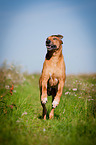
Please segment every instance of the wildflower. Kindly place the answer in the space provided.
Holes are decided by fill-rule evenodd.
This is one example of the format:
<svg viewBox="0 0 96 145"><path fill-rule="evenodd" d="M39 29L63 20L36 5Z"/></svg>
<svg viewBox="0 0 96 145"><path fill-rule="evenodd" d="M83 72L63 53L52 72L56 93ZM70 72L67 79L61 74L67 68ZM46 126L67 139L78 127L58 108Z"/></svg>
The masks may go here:
<svg viewBox="0 0 96 145"><path fill-rule="evenodd" d="M12 78L11 74L8 74L7 78L9 79L13 79Z"/></svg>
<svg viewBox="0 0 96 145"><path fill-rule="evenodd" d="M93 100L95 99L88 99L88 101Z"/></svg>
<svg viewBox="0 0 96 145"><path fill-rule="evenodd" d="M17 123L22 122L22 118L20 118L15 122L19 122Z"/></svg>
<svg viewBox="0 0 96 145"><path fill-rule="evenodd" d="M12 91L16 93L16 90Z"/></svg>
<svg viewBox="0 0 96 145"><path fill-rule="evenodd" d="M19 123L21 121L19 120L15 121Z"/></svg>
<svg viewBox="0 0 96 145"><path fill-rule="evenodd" d="M77 98L81 98L83 97L79 97Z"/></svg>
<svg viewBox="0 0 96 145"><path fill-rule="evenodd" d="M0 97L3 98L3 96Z"/></svg>
<svg viewBox="0 0 96 145"><path fill-rule="evenodd" d="M65 113L65 109L64 108L63 115Z"/></svg>
<svg viewBox="0 0 96 145"><path fill-rule="evenodd" d="M70 92L65 92L65 96L66 95L70 94Z"/></svg>
<svg viewBox="0 0 96 145"><path fill-rule="evenodd" d="M13 109L13 105L9 105L10 108Z"/></svg>
<svg viewBox="0 0 96 145"><path fill-rule="evenodd" d="M23 81L27 81L26 80L23 76Z"/></svg>
<svg viewBox="0 0 96 145"><path fill-rule="evenodd" d="M5 88L8 89L9 89L9 85L6 85Z"/></svg>
<svg viewBox="0 0 96 145"><path fill-rule="evenodd" d="M73 88L73 91L77 91L77 88Z"/></svg>
<svg viewBox="0 0 96 145"><path fill-rule="evenodd" d="M92 98L92 96L88 96L88 98Z"/></svg>
<svg viewBox="0 0 96 145"><path fill-rule="evenodd" d="M43 131L45 132L46 130L44 127Z"/></svg>
<svg viewBox="0 0 96 145"><path fill-rule="evenodd" d="M21 116L26 115L27 115L27 112L25 112L21 114L23 115Z"/></svg>

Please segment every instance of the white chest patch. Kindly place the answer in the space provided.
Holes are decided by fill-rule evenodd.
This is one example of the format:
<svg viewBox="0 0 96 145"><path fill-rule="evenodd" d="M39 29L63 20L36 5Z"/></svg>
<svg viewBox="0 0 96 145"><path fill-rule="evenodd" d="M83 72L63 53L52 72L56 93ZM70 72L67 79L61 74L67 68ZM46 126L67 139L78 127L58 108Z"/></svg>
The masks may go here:
<svg viewBox="0 0 96 145"><path fill-rule="evenodd" d="M58 79L53 75L55 74L48 73L50 74L49 81L49 85L52 86L56 86L58 82Z"/></svg>
<svg viewBox="0 0 96 145"><path fill-rule="evenodd" d="M49 73L51 79L52 76L52 75L53 74Z"/></svg>
<svg viewBox="0 0 96 145"><path fill-rule="evenodd" d="M56 79L55 77L55 81L58 81L57 77Z"/></svg>

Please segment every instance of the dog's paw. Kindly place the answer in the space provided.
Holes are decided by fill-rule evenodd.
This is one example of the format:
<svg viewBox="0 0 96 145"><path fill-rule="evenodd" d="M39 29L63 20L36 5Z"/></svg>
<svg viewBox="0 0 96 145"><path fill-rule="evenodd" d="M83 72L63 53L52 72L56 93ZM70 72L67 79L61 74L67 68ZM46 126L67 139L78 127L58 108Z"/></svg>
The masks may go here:
<svg viewBox="0 0 96 145"><path fill-rule="evenodd" d="M47 100L47 98L42 98L41 102L42 104L46 104Z"/></svg>
<svg viewBox="0 0 96 145"><path fill-rule="evenodd" d="M54 100L52 104L52 107L55 108L57 107L59 103L58 102Z"/></svg>
<svg viewBox="0 0 96 145"><path fill-rule="evenodd" d="M54 117L54 109L52 109L49 115L49 119L53 119Z"/></svg>

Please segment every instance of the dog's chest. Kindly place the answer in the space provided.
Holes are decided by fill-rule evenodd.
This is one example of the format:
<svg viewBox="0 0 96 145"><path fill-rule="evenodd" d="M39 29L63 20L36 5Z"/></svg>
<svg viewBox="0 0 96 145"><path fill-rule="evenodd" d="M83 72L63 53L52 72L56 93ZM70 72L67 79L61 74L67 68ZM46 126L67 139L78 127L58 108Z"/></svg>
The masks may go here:
<svg viewBox="0 0 96 145"><path fill-rule="evenodd" d="M48 82L49 85L52 86L56 86L58 84L58 80L55 75L53 72L53 74L49 73L50 75Z"/></svg>

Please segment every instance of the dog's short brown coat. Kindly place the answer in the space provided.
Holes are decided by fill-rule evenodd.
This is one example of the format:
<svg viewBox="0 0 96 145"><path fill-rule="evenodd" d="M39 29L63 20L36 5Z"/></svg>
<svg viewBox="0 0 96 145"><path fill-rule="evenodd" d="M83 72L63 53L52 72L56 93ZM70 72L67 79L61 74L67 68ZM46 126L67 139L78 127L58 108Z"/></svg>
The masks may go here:
<svg viewBox="0 0 96 145"><path fill-rule="evenodd" d="M47 51L47 52L43 66L43 68L41 76L39 80L40 94L41 103L43 108L43 116L45 120L46 118L46 116L47 110L45 105L47 101L47 95L52 95L52 109L49 115L50 120L54 115L54 110L57 105L59 104L63 89L65 80L65 65L63 56L62 51L62 43L63 43L61 39L64 37L61 35L53 35L49 37L48 37L46 41Z"/></svg>

